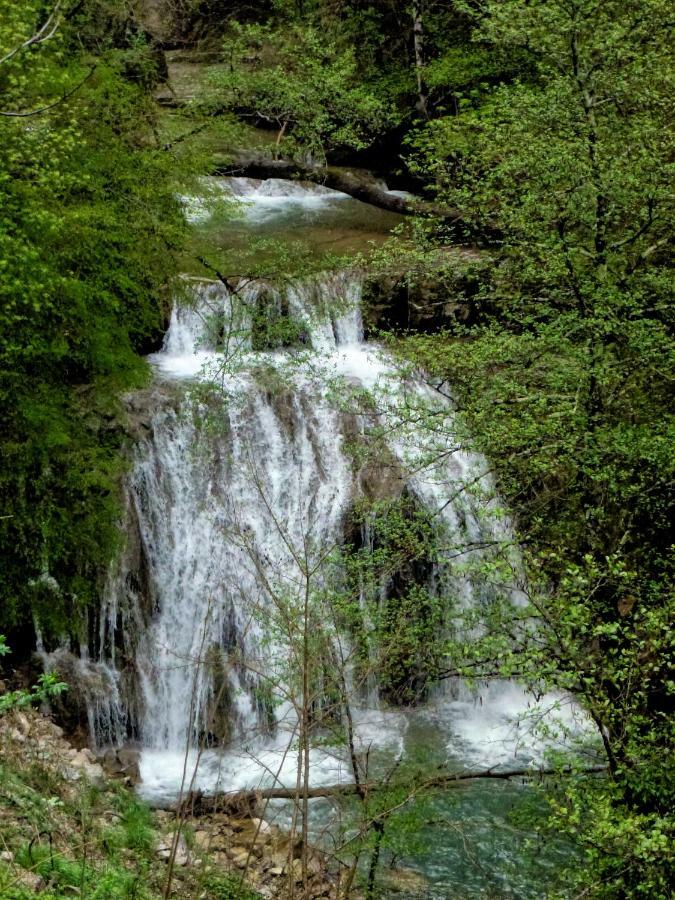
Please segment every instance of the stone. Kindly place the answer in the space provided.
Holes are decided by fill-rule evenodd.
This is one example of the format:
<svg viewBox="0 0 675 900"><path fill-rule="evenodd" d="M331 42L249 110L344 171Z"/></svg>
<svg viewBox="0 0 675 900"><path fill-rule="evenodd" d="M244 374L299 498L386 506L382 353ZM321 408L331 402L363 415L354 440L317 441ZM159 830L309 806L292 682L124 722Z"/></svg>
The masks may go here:
<svg viewBox="0 0 675 900"><path fill-rule="evenodd" d="M155 817L159 823L166 822L174 818L174 813L168 810L159 809L155 811Z"/></svg>
<svg viewBox="0 0 675 900"><path fill-rule="evenodd" d="M20 712L16 712L14 717L18 728L21 733L26 736L28 735L31 729L31 725L30 722L24 713Z"/></svg>
<svg viewBox="0 0 675 900"><path fill-rule="evenodd" d="M316 856L311 856L308 861L308 870L310 874L317 875L321 875L323 872L323 867L320 861Z"/></svg>
<svg viewBox="0 0 675 900"><path fill-rule="evenodd" d="M74 756L70 757L70 767L66 772L66 776L73 780L78 780L83 777L97 787L105 787L105 776L102 766L96 762L92 752L85 748L84 750L76 751Z"/></svg>
<svg viewBox="0 0 675 900"><path fill-rule="evenodd" d="M238 868L245 868L249 863L251 855L249 852L248 848L241 846L236 846L228 851L228 856Z"/></svg>
<svg viewBox="0 0 675 900"><path fill-rule="evenodd" d="M288 854L281 852L272 853L270 858L274 866L284 868L288 861Z"/></svg>
<svg viewBox="0 0 675 900"><path fill-rule="evenodd" d="M191 861L191 855L184 838L181 834L177 842L174 860L174 865L178 867L183 867L189 865ZM158 844L156 852L157 856L164 860L169 861L171 857L174 835L169 834Z"/></svg>
<svg viewBox="0 0 675 900"><path fill-rule="evenodd" d="M17 885L18 885L36 893L40 892L46 885L44 879L36 873L28 871L22 871L15 879Z"/></svg>
<svg viewBox="0 0 675 900"><path fill-rule="evenodd" d="M227 826L231 826L231 820L229 816L225 814L221 813L216 813L210 818L214 823L226 825Z"/></svg>
<svg viewBox="0 0 675 900"><path fill-rule="evenodd" d="M5 850L0 853L0 861L7 863L12 863L14 859L14 855L11 851Z"/></svg>
<svg viewBox="0 0 675 900"><path fill-rule="evenodd" d="M259 835L264 834L272 834L273 828L271 824L260 818L252 817L250 820L254 828L254 829L258 831Z"/></svg>
<svg viewBox="0 0 675 900"><path fill-rule="evenodd" d="M284 871L284 866L273 866L268 870L268 874L272 875L277 877L283 875Z"/></svg>
<svg viewBox="0 0 675 900"><path fill-rule="evenodd" d="M197 831L194 836L195 845L201 849L209 848L212 844L212 837L210 833L205 831Z"/></svg>

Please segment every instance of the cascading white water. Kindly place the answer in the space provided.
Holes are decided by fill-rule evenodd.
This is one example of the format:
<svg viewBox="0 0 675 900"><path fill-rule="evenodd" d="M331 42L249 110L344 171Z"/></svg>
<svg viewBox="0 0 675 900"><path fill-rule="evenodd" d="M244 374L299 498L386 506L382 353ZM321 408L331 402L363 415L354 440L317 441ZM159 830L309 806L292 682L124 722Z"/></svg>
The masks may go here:
<svg viewBox="0 0 675 900"><path fill-rule="evenodd" d="M235 294L219 282L189 281L192 303L175 305L162 351L151 358L159 379L173 384L172 402L160 403L151 418L149 435L139 443L128 486L129 512L140 549L122 560L112 573L101 615L99 664L112 674L120 698L99 717L92 703L89 716L101 742L118 740L129 724L145 750L142 765L145 793L157 800L179 790L185 749L203 743L230 747L230 756L203 754L197 781L203 788L225 783L230 787L278 779L294 781L297 767L288 748L294 717L283 687L288 648L273 621L282 603L299 591L298 553L312 560L343 541L344 516L359 492L358 474L345 446L355 428L383 430L405 489L440 522L450 544L509 546L509 521L494 514L495 500L485 461L455 444L452 406L444 396L414 376L404 376L382 350L364 341L360 306L361 280L358 273L346 271L299 279L284 290L256 282L238 285ZM450 755L467 760L505 761L522 742L518 719L534 700L515 684L492 684L478 695L456 683L428 705L428 715L443 720ZM374 684L356 714L358 738L400 746L408 720L403 712L379 709ZM465 610L490 602L489 591L467 573L440 562L434 573L437 591ZM297 347L255 347L251 325L260 306L296 323L305 337ZM349 776L348 769L331 755L314 750L313 780L335 781ZM337 398L340 383L363 387L376 399L376 410L353 409L349 393ZM430 434L415 427L415 408L433 409L438 425ZM227 190L260 200L260 185L235 184ZM295 202L297 191L280 195L266 186L262 193L278 202ZM290 377L279 378L291 359L297 360ZM513 603L521 602L516 584L508 590ZM463 562L483 552L468 549Z"/></svg>
<svg viewBox="0 0 675 900"><path fill-rule="evenodd" d="M347 194L319 185L303 184L277 179L260 180L244 177L204 178L206 191L198 196L184 195L180 198L183 204L188 220L194 223L201 223L209 220L220 202L235 201L240 204L243 212L247 218L257 221L272 217L281 210L296 208L319 211L329 205L350 199Z"/></svg>
<svg viewBox="0 0 675 900"><path fill-rule="evenodd" d="M284 579L293 579L295 567L288 545L324 547L335 538L350 493L349 466L340 450L338 417L327 408L314 407L301 392L289 398L287 406L275 404L253 380L243 375L235 401L216 411L220 419L213 427L224 432L215 437L202 434L193 419L200 411L188 408L180 414L169 412L154 421L155 438L144 450L133 474L133 488L147 560L160 604L139 644L138 663L143 699L142 742L151 747L183 748L189 738L214 729L203 719L213 699L211 672L200 661L216 648L229 675L233 734L254 733L262 724L252 691L258 681L256 670L266 672L266 654L273 655L272 647L263 648L265 611L270 601L261 585L260 565L267 567L266 576L281 590Z"/></svg>

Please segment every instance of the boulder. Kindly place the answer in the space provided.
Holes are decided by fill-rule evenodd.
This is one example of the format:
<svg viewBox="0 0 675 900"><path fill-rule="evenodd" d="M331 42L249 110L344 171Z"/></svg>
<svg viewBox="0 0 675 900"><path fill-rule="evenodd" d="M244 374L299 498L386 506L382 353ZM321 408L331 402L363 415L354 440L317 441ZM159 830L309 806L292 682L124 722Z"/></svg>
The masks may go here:
<svg viewBox="0 0 675 900"><path fill-rule="evenodd" d="M109 775L116 778L123 778L127 784L134 785L139 783L141 779L140 774L140 752L131 748L123 747L118 749L112 748L108 748L99 758L100 763Z"/></svg>
<svg viewBox="0 0 675 900"><path fill-rule="evenodd" d="M15 882L17 886L22 887L31 892L38 893L42 891L46 886L45 880L39 874L29 871L21 871L16 877Z"/></svg>

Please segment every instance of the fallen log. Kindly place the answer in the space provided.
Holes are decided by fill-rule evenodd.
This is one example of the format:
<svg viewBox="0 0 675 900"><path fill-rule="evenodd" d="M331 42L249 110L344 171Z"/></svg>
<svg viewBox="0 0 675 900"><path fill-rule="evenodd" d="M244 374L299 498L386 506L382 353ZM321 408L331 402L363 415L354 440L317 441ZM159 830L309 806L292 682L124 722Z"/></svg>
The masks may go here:
<svg viewBox="0 0 675 900"><path fill-rule="evenodd" d="M214 170L216 175L240 176L263 179L270 178L306 181L336 190L375 207L406 216L420 215L433 217L461 224L461 214L456 210L413 197L401 197L382 188L373 178L350 169L331 165L323 166L287 159L275 159L265 154L247 153L235 153L231 158L216 160Z"/></svg>
<svg viewBox="0 0 675 900"><path fill-rule="evenodd" d="M306 794L308 799L327 799L369 794L389 790L403 789L408 791L411 799L422 791L449 787L468 781L487 780L509 780L515 778L531 780L552 776L569 775L592 775L606 773L608 768L602 764L578 770L570 768L559 769L527 768L505 771L486 770L478 772L441 773L425 779L419 776L401 783L381 781L361 783L347 783L309 788ZM304 797L305 793L296 788L279 787L219 792L210 796L199 791L187 794L175 808L186 810L193 816L205 815L217 812L235 816L256 815L259 805L265 800L292 800Z"/></svg>

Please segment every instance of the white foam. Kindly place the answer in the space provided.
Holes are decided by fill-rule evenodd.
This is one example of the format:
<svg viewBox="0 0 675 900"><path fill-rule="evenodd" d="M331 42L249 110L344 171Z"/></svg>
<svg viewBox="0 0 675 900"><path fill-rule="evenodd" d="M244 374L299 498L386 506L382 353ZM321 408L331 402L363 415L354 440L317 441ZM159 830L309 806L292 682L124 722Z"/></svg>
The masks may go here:
<svg viewBox="0 0 675 900"><path fill-rule="evenodd" d="M321 210L334 203L352 199L349 195L320 185L300 183L274 178L262 180L240 177L204 178L205 195L179 195L186 218L191 224L203 224L211 218L218 203L224 200L235 200L241 204L239 211L250 220L260 220L267 219L294 209Z"/></svg>

